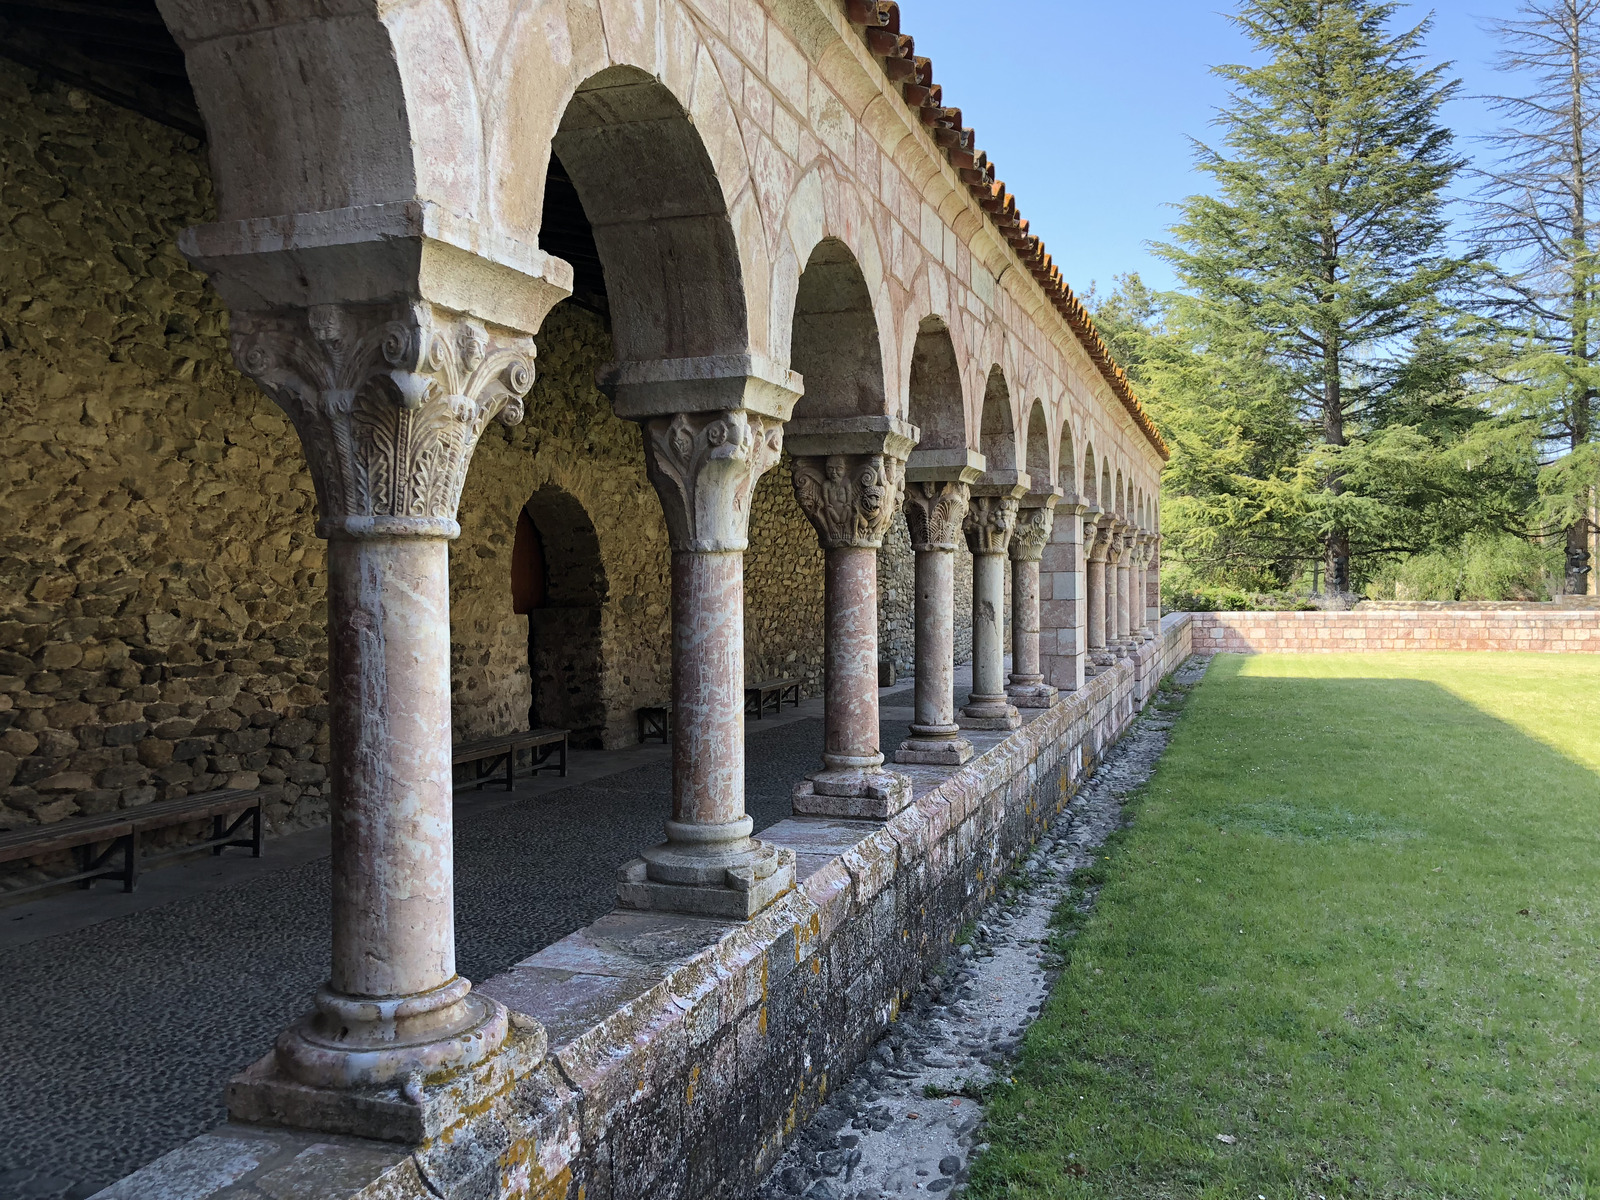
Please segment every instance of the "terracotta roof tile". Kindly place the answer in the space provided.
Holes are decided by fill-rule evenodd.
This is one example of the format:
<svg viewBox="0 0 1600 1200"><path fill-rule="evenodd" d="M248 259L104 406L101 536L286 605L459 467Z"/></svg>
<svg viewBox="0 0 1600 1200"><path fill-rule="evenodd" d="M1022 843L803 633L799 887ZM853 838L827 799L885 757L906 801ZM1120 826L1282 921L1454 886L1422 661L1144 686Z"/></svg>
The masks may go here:
<svg viewBox="0 0 1600 1200"><path fill-rule="evenodd" d="M847 21L861 29L870 52L879 58L888 78L901 84L902 98L918 115L935 143L942 149L962 180L1058 311L1130 415L1164 460L1170 458L1169 448L1099 334L1090 315L1051 260L1040 238L1029 233L1029 223L1018 215L1015 197L1008 193L985 155L976 149L974 130L963 126L961 109L944 106L941 86L934 83L932 60L916 55L913 38L901 32L899 5L893 0L843 0Z"/></svg>

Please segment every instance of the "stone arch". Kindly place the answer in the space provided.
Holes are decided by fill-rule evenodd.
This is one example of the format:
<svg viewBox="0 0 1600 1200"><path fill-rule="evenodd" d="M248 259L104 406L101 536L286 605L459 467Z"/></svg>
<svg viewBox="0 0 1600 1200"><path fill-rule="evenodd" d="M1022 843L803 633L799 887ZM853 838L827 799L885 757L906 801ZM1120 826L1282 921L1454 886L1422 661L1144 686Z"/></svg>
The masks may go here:
<svg viewBox="0 0 1600 1200"><path fill-rule="evenodd" d="M1112 478L1110 460L1103 457L1100 466L1099 490L1098 495L1102 498L1099 502L1104 509L1109 512L1115 512L1116 506L1116 498L1112 488Z"/></svg>
<svg viewBox="0 0 1600 1200"><path fill-rule="evenodd" d="M353 6L339 18L272 19L248 6L219 6L204 0L164 0L160 13L181 48L206 129L220 221L286 214L335 211L428 195L466 216L477 210L477 132L466 127L477 118L476 97L469 88L458 106L442 105L432 121L421 120L406 86L407 67L417 63L406 30L389 26L376 5ZM459 38L451 34L433 47L432 62L461 79L472 78ZM426 174L440 160L450 163L454 186Z"/></svg>
<svg viewBox="0 0 1600 1200"><path fill-rule="evenodd" d="M996 364L990 369L984 388L979 428L980 450L985 455L987 472L991 477L1001 473L1015 473L1019 471L1017 437L1009 388L1003 370Z"/></svg>
<svg viewBox="0 0 1600 1200"><path fill-rule="evenodd" d="M1115 475L1114 493L1117 513L1126 520L1130 515L1126 489L1122 472L1119 466Z"/></svg>
<svg viewBox="0 0 1600 1200"><path fill-rule="evenodd" d="M887 407L879 325L868 285L856 257L841 240L830 238L821 240L812 251L798 282L792 322L790 366L805 378L805 391L794 410L795 419L840 418L884 415Z"/></svg>
<svg viewBox="0 0 1600 1200"><path fill-rule="evenodd" d="M911 357L909 380L909 422L920 429L919 449L964 451L968 447L962 381L954 344L947 324L941 317L929 316L920 321Z"/></svg>
<svg viewBox="0 0 1600 1200"><path fill-rule="evenodd" d="M748 316L739 251L724 193L706 148L688 112L661 81L637 68L615 65L592 76L576 88L551 145L579 196L604 270L617 358L624 362L745 354L749 343Z"/></svg>
<svg viewBox="0 0 1600 1200"><path fill-rule="evenodd" d="M1081 494L1084 504L1098 504L1099 490L1094 447L1092 442L1087 442L1085 448Z"/></svg>
<svg viewBox="0 0 1600 1200"><path fill-rule="evenodd" d="M548 482L534 491L519 515L517 543L513 550L514 593L532 582L540 603L529 606L529 665L532 684L530 719L540 725L569 728L575 745L600 747L608 724L604 693L603 613L610 593L596 528L581 502L567 490ZM515 578L516 568L535 556L544 576L536 581ZM535 538L534 546L525 548L524 538Z"/></svg>
<svg viewBox="0 0 1600 1200"><path fill-rule="evenodd" d="M1059 438L1057 479L1069 498L1080 493L1080 480L1076 469L1071 421L1064 418L1060 426Z"/></svg>
<svg viewBox="0 0 1600 1200"><path fill-rule="evenodd" d="M1054 481L1050 450L1049 428L1043 401L1035 398L1029 409L1025 445L1025 469L1031 479L1031 489L1036 492L1046 491Z"/></svg>

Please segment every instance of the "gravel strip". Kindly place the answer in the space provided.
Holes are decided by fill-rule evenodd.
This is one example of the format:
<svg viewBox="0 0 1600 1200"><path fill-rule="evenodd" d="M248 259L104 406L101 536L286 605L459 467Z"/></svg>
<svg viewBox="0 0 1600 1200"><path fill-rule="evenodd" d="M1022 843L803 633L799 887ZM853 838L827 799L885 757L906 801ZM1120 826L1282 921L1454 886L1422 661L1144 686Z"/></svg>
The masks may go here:
<svg viewBox="0 0 1600 1200"><path fill-rule="evenodd" d="M1051 915L1070 890L1071 873L1091 863L1094 852L1121 823L1124 797L1148 780L1168 741L1174 715L1151 707L1137 720L1020 867L1032 885L1009 901L998 897L977 924L975 934L912 1001L863 1066L802 1131L762 1183L759 1200L876 1200L890 1196L958 1194L967 1180L970 1159L984 1150L982 1091L1005 1072L1028 1025L1040 1011L1057 973L1045 953ZM1185 689L1201 681L1210 658L1195 658L1178 670L1174 681Z"/></svg>

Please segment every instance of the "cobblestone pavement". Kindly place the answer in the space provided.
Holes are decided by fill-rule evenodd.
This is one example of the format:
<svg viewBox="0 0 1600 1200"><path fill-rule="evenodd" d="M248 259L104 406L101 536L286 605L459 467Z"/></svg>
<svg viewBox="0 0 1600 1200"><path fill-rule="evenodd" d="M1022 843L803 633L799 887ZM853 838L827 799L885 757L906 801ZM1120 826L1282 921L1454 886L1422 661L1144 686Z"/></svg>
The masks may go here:
<svg viewBox="0 0 1600 1200"><path fill-rule="evenodd" d="M981 1092L1005 1067L1048 995L1056 974L1044 950L1051 915L1069 892L1071 873L1086 865L1122 819L1123 799L1149 777L1168 741L1171 715L1151 708L1137 721L1042 839L1022 868L1033 884L1011 903L995 902L976 926L975 935L912 1002L866 1063L806 1127L763 1182L758 1200L865 1200L963 1192L971 1158L984 1151ZM1175 676L1180 687L1198 684L1210 659L1191 660Z"/></svg>
<svg viewBox="0 0 1600 1200"><path fill-rule="evenodd" d="M328 970L329 861L322 859L0 952L0 1200L77 1200L223 1120L222 1093L225 1078L268 1049L277 1032L303 1011ZM670 764L663 760L529 798L462 804L456 827L458 969L469 978L486 979L612 909L616 867L657 839L670 806ZM747 806L758 830L789 816L791 784L820 765L822 722L809 719L768 728L752 723L747 740ZM884 743L892 747L904 736L904 719L883 722Z"/></svg>

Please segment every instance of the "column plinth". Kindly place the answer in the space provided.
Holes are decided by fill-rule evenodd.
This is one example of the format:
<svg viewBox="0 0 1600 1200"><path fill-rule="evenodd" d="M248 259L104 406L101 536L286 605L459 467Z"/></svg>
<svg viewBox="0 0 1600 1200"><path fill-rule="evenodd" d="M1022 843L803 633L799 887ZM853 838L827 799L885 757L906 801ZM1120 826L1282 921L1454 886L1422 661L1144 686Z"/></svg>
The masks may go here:
<svg viewBox="0 0 1600 1200"><path fill-rule="evenodd" d="M751 837L753 822L745 813L743 555L747 545L750 498L759 477L779 460L783 425L775 418L741 409L655 416L643 420L647 471L662 501L672 545L673 802L663 841L619 869L618 900L622 907L746 919L794 887L794 854Z"/></svg>
<svg viewBox="0 0 1600 1200"><path fill-rule="evenodd" d="M794 786L793 809L799 815L886 820L912 802L911 782L905 775L883 769L878 706L877 552L900 504L904 478L904 460L914 442L915 430L884 418L884 431L856 430L831 436L824 427L791 439L794 487L801 508L816 529L825 554L825 727L823 767ZM801 428L825 426L819 420ZM848 452L824 453L832 447Z"/></svg>
<svg viewBox="0 0 1600 1200"><path fill-rule="evenodd" d="M973 557L973 688L958 720L963 729L1002 731L1020 728L1022 717L1005 692L1003 653L1004 590L1008 548L1016 523L1020 496L1026 492L1025 482L1014 486L975 484L963 530Z"/></svg>
<svg viewBox="0 0 1600 1200"><path fill-rule="evenodd" d="M954 560L956 545L969 504L969 484L977 469L961 468L953 479L923 479L907 485L905 509L915 560L915 710L909 736L894 755L898 763L959 767L972 757L973 747L961 734L955 718L953 698L954 615L953 606Z"/></svg>
<svg viewBox="0 0 1600 1200"><path fill-rule="evenodd" d="M1012 668L1006 689L1007 697L1019 708L1048 708L1058 700L1058 690L1045 681L1040 658L1040 562L1052 531L1055 505L1060 497L1053 494L1025 496L1019 508L1016 526L1009 548L1012 572Z"/></svg>

